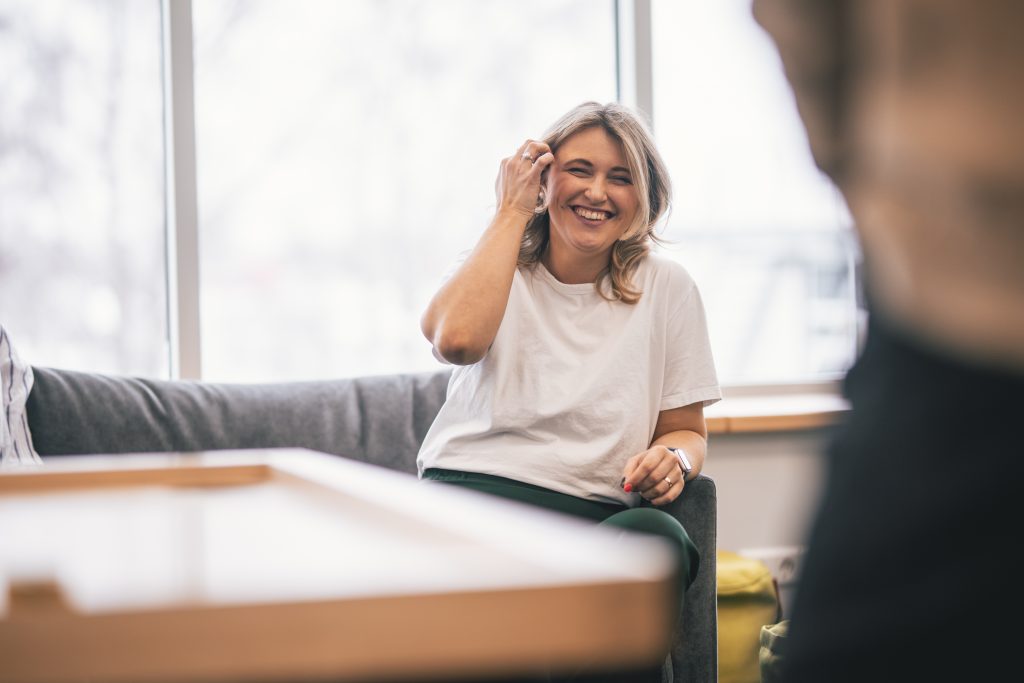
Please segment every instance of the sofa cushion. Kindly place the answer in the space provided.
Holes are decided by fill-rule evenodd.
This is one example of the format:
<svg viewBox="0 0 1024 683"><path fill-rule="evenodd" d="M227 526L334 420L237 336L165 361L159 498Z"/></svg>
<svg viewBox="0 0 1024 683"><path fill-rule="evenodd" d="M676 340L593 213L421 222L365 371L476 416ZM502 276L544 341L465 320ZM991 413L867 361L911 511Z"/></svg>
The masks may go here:
<svg viewBox="0 0 1024 683"><path fill-rule="evenodd" d="M37 452L43 457L69 454L186 451L270 447L303 447L369 462L405 472L415 472L415 453L444 400L450 370L323 381L241 384L156 380L34 367L35 384L26 402L29 424Z"/></svg>

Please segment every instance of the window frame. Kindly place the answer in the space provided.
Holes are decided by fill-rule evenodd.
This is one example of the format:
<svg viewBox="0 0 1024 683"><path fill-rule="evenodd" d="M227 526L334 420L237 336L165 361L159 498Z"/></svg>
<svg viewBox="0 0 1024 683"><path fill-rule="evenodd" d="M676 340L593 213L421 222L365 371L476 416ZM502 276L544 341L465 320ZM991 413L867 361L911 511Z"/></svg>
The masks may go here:
<svg viewBox="0 0 1024 683"><path fill-rule="evenodd" d="M200 315L199 302L198 197L195 123L192 0L161 0L163 78L164 82L165 210L167 299L169 365L171 377L177 379L202 379Z"/></svg>
<svg viewBox="0 0 1024 683"><path fill-rule="evenodd" d="M170 374L173 379L202 379L198 210L194 84L192 0L161 0L166 197L165 202L168 344ZM653 111L652 0L614 0L614 19L616 62L616 90L619 101L650 116ZM722 385L727 396L783 396L801 393L838 394L841 374L816 381L797 380L768 384L734 384ZM855 323L859 349L863 322L859 316ZM854 270L855 288L860 286L859 273Z"/></svg>

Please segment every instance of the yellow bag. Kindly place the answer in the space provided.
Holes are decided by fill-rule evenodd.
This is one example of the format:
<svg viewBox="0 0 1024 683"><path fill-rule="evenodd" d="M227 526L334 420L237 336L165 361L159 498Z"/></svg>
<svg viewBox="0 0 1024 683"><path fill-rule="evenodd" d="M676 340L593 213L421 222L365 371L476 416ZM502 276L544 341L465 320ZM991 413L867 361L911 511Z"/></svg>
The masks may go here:
<svg viewBox="0 0 1024 683"><path fill-rule="evenodd" d="M717 550L719 683L760 683L759 647L762 626L778 623L781 617L777 586L768 568L763 562L723 550Z"/></svg>

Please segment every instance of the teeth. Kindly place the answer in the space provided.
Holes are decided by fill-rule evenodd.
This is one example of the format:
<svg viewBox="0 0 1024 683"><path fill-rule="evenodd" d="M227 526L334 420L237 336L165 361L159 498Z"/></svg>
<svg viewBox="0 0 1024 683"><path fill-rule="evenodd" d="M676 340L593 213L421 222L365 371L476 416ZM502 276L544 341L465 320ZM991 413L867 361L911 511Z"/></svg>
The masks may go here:
<svg viewBox="0 0 1024 683"><path fill-rule="evenodd" d="M577 214L586 219L591 220L602 220L610 216L609 214L603 211L594 211L586 209L577 206L574 210Z"/></svg>

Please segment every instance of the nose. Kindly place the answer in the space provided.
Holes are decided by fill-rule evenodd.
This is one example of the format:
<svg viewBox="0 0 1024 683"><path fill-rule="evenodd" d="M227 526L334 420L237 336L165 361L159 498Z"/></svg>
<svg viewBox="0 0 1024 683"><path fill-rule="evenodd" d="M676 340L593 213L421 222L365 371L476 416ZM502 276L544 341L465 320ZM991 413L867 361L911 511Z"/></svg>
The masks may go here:
<svg viewBox="0 0 1024 683"><path fill-rule="evenodd" d="M601 174L594 174L589 182L585 191L585 195L589 201L596 203L604 202L607 197L605 184L605 180Z"/></svg>

